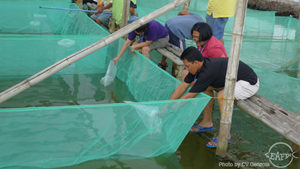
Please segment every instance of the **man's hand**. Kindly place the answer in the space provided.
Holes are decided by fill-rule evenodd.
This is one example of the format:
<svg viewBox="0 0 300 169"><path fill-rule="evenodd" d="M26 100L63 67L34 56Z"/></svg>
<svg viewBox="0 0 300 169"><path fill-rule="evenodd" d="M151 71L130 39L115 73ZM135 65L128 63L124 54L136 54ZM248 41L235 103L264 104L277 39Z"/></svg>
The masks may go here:
<svg viewBox="0 0 300 169"><path fill-rule="evenodd" d="M136 53L134 51L135 49L133 45L132 45L130 49L130 53L132 54Z"/></svg>
<svg viewBox="0 0 300 169"><path fill-rule="evenodd" d="M113 60L115 66L117 62L118 62L119 58L119 57L115 57Z"/></svg>
<svg viewBox="0 0 300 169"><path fill-rule="evenodd" d="M96 14L95 12L96 15L99 14L103 12L103 8L102 7L98 7L97 10Z"/></svg>

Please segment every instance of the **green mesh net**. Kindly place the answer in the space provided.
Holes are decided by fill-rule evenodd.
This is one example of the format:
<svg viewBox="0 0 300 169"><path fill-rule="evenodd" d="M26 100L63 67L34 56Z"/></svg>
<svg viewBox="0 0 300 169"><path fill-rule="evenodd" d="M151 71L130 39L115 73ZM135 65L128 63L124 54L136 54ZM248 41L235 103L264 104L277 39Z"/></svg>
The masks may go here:
<svg viewBox="0 0 300 169"><path fill-rule="evenodd" d="M0 167L45 167L50 168L73 165L90 160L110 157L114 158L125 157L152 157L167 153L174 153L192 125L210 99L211 98L201 93L196 99L167 101L175 89L181 83L167 73L163 71L149 60L140 54L131 55L128 49L124 54L117 65L117 78L124 83L117 83L113 94L118 104L99 104L103 101L95 98L95 88L100 86L99 75L105 73L108 67L108 63L117 55L125 40L120 39L69 66L53 75L46 80L0 104L0 125L1 133L0 138L1 142L0 149ZM1 53L0 73L1 91L5 90L16 83L29 77L68 56L100 40L109 34L89 19L85 13L42 9L37 8L42 5L56 7L77 8L68 1L13 1L1 1L0 8L7 12L6 8L12 8L16 5L26 13L21 23L9 22L7 18L1 19L1 37L0 46ZM60 92L53 89L61 86ZM123 103L124 100L130 101L134 103ZM39 103L51 99L49 103ZM39 93L37 89L42 89L43 93ZM54 94L55 98L48 98ZM129 96L121 99L120 96ZM33 27L31 21L35 21Z"/></svg>
<svg viewBox="0 0 300 169"><path fill-rule="evenodd" d="M99 75L106 72L109 61L117 55L124 41L118 40L111 44L80 60L51 76L51 81L46 81L35 86L5 102L0 104L0 140L2 140L0 147L0 167L23 166L51 168L77 164L88 160L111 157L117 158L127 156L151 157L166 153L174 153L190 128L198 117L210 98L203 94L194 99L170 101L166 101L180 83L169 74L161 70L157 65L162 56L155 51L151 52L151 62L140 54L131 55L128 49L120 59L117 65L117 78L123 83L116 83L114 95L117 102L132 101L134 103L105 104L101 105L92 92L99 82ZM79 8L67 0L1 0L0 5L1 12L7 15L0 19L0 49L1 53L0 72L1 91L5 90L16 83L35 74L62 59L109 35L105 29L92 22L85 13L81 12L43 9L38 6L46 6L64 8ZM288 61L297 57L297 49L299 45L299 21L290 17L275 17L273 12L256 11L248 9L246 19L243 43L240 59L253 67L260 79L260 93L276 103L296 113L299 109L300 79L279 74L291 70L299 71L299 62L295 62L289 68L282 68ZM45 88L45 95L53 92L51 87L68 84L72 84L74 88L68 89L67 93L76 91L72 98L63 97L64 91L60 93L65 104L49 104L47 108L38 104L36 88ZM142 17L171 2L171 0L156 0L152 1L138 0L136 12ZM205 18L207 0L191 0L190 11L196 13ZM226 49L229 54L234 18L230 18L226 26L224 39ZM170 18L176 15L183 8L181 6L156 19L163 24ZM193 41L187 41L188 46L195 45ZM77 83L70 78L83 79ZM90 82L93 86L84 86ZM234 115L232 121L238 121ZM120 100L120 96L128 96ZM71 105L70 100L77 103ZM237 129L233 123L233 130ZM17 103L26 101L26 104Z"/></svg>

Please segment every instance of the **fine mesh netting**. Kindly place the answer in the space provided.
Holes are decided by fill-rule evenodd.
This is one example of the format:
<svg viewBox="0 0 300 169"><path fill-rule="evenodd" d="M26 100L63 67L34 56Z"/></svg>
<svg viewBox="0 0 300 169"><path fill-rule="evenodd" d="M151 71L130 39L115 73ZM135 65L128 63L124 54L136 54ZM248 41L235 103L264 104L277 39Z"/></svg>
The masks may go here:
<svg viewBox="0 0 300 169"><path fill-rule="evenodd" d="M124 39L120 39L69 66L53 75L44 83L40 83L1 104L0 115L1 144L0 149L0 167L44 167L51 168L78 164L90 160L111 157L116 158L125 157L152 157L167 153L174 153L192 125L210 99L211 98L201 93L196 99L167 101L175 89L180 83L149 60L140 54L131 55L128 49L117 64L117 78L126 84L126 88L118 83L112 97L120 104L101 104L95 97L94 88L101 85L98 75L105 74L109 63L117 54L124 43ZM11 8L16 5L20 8L24 8L25 17L20 24L9 22L7 18L1 19L0 49L1 53L0 72L0 80L7 88L0 87L2 92L15 84L16 80L28 78L49 66L105 37L109 34L89 19L84 13L39 9L39 5L73 8L69 1L16 1L11 4L6 1L0 1L0 7L2 11L7 8ZM35 16L42 16L34 28L30 24ZM40 107L39 102L49 101L44 106ZM61 85L61 91L53 90ZM57 95L62 97L48 98L52 95ZM73 97L63 97L69 94ZM118 96L124 96L123 100Z"/></svg>
<svg viewBox="0 0 300 169"><path fill-rule="evenodd" d="M275 16L275 11L260 11L249 9L247 9L244 30L243 39L240 57L240 60L251 66L259 76L260 80L260 88L259 92L269 99L295 113L298 113L299 109L300 98L299 96L300 90L299 86L300 82L300 77L299 73L290 78L276 73L283 73L287 71L300 72L299 64L300 56L299 36L300 34L300 21L291 17L285 17ZM142 0L137 0L138 7L137 11L140 17L144 16L149 13L154 11L160 7L172 2L172 0L155 0L150 3ZM205 21L205 18L208 0L191 0L189 12L198 13ZM224 35L225 46L228 56L230 52L231 41L234 22L234 17L230 17L226 25ZM155 19L164 25L168 19L177 15L182 10L182 6L181 6ZM152 54L158 56L153 59L156 63L160 63L160 55L156 53ZM187 46L196 46L193 40L187 40ZM155 4L160 4L159 6Z"/></svg>
<svg viewBox="0 0 300 169"><path fill-rule="evenodd" d="M167 101L180 82L159 68L157 64L162 56L155 51L150 53L151 62L140 54L131 55L129 49L124 53L117 65L117 78L127 86L116 86L121 89L113 92L117 102L124 102L118 96L125 95L126 100L133 103L110 104L100 105L93 96L93 88L99 83L98 74L105 74L109 63L119 52L124 42L120 39L56 73L50 83L37 84L28 90L25 107L8 109L4 105L0 110L0 167L19 166L45 167L50 168L77 164L89 160L110 157L132 156L149 157L155 156L165 153L174 153L190 128L198 117L210 98L201 93L196 99ZM68 56L106 37L109 33L95 23L83 12L42 9L38 6L46 6L64 8L79 8L67 0L0 0L1 13L6 15L0 19L0 60L0 81L7 81L7 87L15 85L15 79L27 78ZM299 21L290 17L275 17L273 12L256 11L248 9L247 11L243 42L240 59L251 66L260 77L260 88L259 93L295 113L299 110L300 79L276 73L288 70L299 71L299 62L295 62L286 68L282 68L287 62L297 57L297 49L299 45ZM72 99L80 105L67 106L71 104L43 107L35 107L35 96L43 94L35 92L37 87L45 87L44 95L51 93L53 83L58 84L62 81L74 86L66 92L77 92ZM155 0L150 2L145 0L137 0L137 7L136 12L142 17L171 2L171 0ZM207 0L191 0L190 11L196 13L205 18ZM234 18L232 16L226 25L224 39L227 52L229 55ZM156 19L162 24L182 10L181 6ZM7 105L19 105L11 99L3 102ZM68 79L70 77L84 80L77 82ZM187 46L195 45L193 41L187 41ZM92 87L83 85L86 83L94 83ZM69 102L68 98L62 97L63 101ZM1 92L6 89L0 86ZM233 130L237 129L233 122Z"/></svg>

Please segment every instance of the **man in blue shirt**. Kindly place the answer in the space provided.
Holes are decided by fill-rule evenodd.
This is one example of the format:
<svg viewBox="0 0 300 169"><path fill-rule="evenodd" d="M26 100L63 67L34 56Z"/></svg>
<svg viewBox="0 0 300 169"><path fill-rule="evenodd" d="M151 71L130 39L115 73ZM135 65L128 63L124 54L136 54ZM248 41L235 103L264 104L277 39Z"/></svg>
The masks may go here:
<svg viewBox="0 0 300 169"><path fill-rule="evenodd" d="M169 42L174 45L182 49L184 51L186 47L185 43L185 39L192 39L191 30L194 25L195 24L199 22L206 22L197 14L191 13L187 11L182 11L178 13L178 16L176 16L167 20L165 26L169 33L169 38L170 36ZM158 66L165 70L168 65L166 62L166 58L167 57L163 56L161 62ZM174 65L174 70L176 70L178 65L174 64ZM173 71L173 75L174 77L174 73Z"/></svg>

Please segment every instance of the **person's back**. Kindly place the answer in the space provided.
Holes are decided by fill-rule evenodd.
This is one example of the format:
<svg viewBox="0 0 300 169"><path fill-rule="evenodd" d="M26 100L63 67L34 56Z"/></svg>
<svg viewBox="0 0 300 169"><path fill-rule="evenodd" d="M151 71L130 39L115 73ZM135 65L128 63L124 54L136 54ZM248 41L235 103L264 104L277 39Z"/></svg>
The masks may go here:
<svg viewBox="0 0 300 169"><path fill-rule="evenodd" d="M179 15L169 19L169 20L166 21L166 24L172 32L174 34L180 39L182 40L187 39L192 39L191 32L191 30L194 24L195 24L198 22L206 22L197 14L191 13L188 15Z"/></svg>
<svg viewBox="0 0 300 169"><path fill-rule="evenodd" d="M226 50L222 42L221 42L216 38L213 35L207 42L204 48L204 50L201 49L204 47L198 46L197 47L199 51L202 51L202 55L205 57L212 58L218 58L223 55L227 58L228 56L226 52Z"/></svg>

